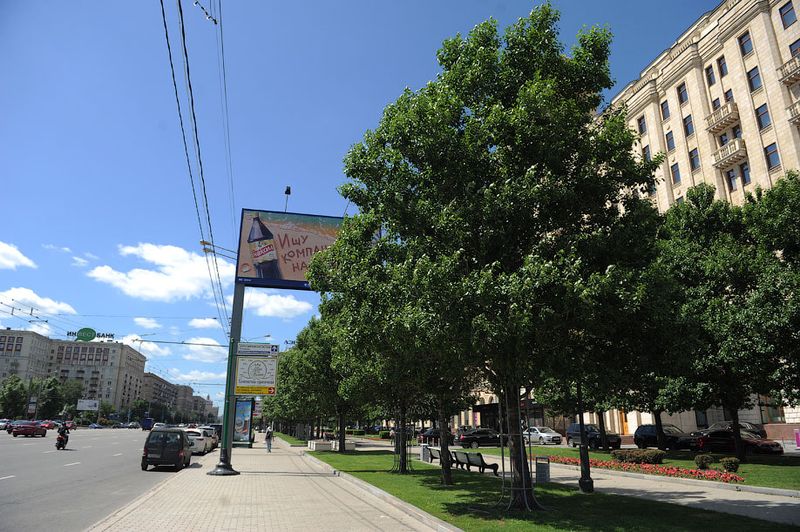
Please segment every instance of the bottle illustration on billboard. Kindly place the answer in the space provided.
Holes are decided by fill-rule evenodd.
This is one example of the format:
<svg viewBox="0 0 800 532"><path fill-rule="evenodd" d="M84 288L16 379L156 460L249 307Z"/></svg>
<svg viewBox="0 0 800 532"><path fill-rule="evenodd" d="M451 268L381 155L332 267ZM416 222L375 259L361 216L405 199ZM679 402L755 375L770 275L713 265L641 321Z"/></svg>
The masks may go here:
<svg viewBox="0 0 800 532"><path fill-rule="evenodd" d="M278 261L278 257L273 234L261 220L257 212L255 213L248 238L248 243L253 264L256 270L257 276L261 278L282 279Z"/></svg>

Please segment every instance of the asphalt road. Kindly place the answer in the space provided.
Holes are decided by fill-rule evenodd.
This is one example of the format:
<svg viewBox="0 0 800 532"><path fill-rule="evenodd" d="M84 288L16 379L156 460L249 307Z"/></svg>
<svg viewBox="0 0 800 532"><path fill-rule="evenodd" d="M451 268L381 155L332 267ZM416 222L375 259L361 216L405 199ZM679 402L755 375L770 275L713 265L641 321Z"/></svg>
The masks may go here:
<svg viewBox="0 0 800 532"><path fill-rule="evenodd" d="M131 501L175 473L171 469L151 468L146 472L141 471L140 464L143 445L148 432L131 429L79 429L71 433L67 450L56 451L55 447L56 431L48 431L46 438L14 437L0 430L0 531L13 530L37 531L42 530L83 530Z"/></svg>

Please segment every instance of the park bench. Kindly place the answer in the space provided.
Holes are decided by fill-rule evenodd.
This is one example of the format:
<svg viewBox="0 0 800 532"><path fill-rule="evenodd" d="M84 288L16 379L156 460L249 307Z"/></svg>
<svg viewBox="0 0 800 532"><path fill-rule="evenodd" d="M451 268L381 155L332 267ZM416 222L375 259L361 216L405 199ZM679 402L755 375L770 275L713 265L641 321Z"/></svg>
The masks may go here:
<svg viewBox="0 0 800 532"><path fill-rule="evenodd" d="M499 465L495 463L487 463L484 459L482 453L464 453L467 457L468 465L467 463L467 468L470 469L470 466L475 466L479 468L480 473L484 473L486 469L492 469L495 476L499 476L498 473L498 469Z"/></svg>
<svg viewBox="0 0 800 532"><path fill-rule="evenodd" d="M466 468L469 469L469 464L468 453L461 451L452 451L453 463L462 469Z"/></svg>
<svg viewBox="0 0 800 532"><path fill-rule="evenodd" d="M440 464L441 462L441 450L437 448L431 447L429 449L431 463L435 460L439 460Z"/></svg>

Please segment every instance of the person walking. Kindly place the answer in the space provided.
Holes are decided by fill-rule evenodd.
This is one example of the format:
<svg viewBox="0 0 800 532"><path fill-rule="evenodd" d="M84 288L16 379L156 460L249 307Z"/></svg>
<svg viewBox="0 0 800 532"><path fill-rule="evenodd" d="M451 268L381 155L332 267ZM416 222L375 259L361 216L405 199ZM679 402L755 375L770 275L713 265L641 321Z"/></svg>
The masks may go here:
<svg viewBox="0 0 800 532"><path fill-rule="evenodd" d="M265 440L267 451L271 453L273 435L273 431L271 426L267 426L265 433Z"/></svg>

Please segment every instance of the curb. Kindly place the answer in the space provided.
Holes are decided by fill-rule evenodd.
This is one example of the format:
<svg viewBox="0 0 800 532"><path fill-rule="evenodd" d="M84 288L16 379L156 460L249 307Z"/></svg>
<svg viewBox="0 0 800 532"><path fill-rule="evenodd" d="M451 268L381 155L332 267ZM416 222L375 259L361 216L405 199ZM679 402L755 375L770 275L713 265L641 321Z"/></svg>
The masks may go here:
<svg viewBox="0 0 800 532"><path fill-rule="evenodd" d="M368 492L413 518L425 525L439 531L458 532L462 532L462 530L398 498L393 495L349 474L337 470L328 464L309 454L304 450L300 456L310 461L315 465L330 472L334 475L340 477L363 490Z"/></svg>

